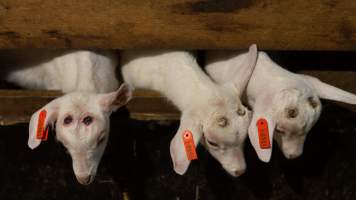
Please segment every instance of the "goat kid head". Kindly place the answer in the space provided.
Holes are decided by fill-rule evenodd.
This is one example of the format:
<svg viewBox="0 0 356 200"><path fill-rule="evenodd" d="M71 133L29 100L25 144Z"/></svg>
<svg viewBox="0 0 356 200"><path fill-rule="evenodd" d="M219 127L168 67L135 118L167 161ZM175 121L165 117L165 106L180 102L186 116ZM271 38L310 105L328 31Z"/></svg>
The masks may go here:
<svg viewBox="0 0 356 200"><path fill-rule="evenodd" d="M200 141L213 157L219 161L224 169L231 175L236 177L244 173L246 166L243 151L243 144L247 135L247 131L251 117L251 112L241 103L240 98L250 78L256 64L257 54L257 50L256 45L251 45L247 58L242 65L247 71L222 86L218 86L218 92L211 99L207 99L199 105L192 105L190 109L182 111L179 129L170 144L170 151L175 171L179 174L184 174L189 166L190 162L187 158L183 141L182 134L187 130L191 131L193 136L196 147Z"/></svg>
<svg viewBox="0 0 356 200"><path fill-rule="evenodd" d="M322 108L320 98L325 99L338 101L351 104L356 104L356 95L350 93L325 83L311 76L297 74L295 80L284 83L287 86L294 82L292 87L287 87L271 96L266 95L255 102L253 117L249 130L250 138L251 142L255 148L259 157L262 161L269 162L271 155L271 149L264 150L257 147L258 143L256 123L259 118L263 117L268 121L270 137L274 138L284 155L288 159L294 159L300 156L303 152L304 143L308 133L319 118Z"/></svg>
<svg viewBox="0 0 356 200"><path fill-rule="evenodd" d="M109 118L111 113L127 103L130 99L132 95L131 89L126 84L122 84L118 90L114 92L105 94L101 94L77 92L67 94L52 101L32 115L29 127L29 134L28 145L32 150L40 145L41 140L36 138L37 126L39 122L39 115L41 111L45 110L47 114L44 120L44 127L47 128L51 126L56 128L56 137L66 148L71 156L74 173L79 183L86 185L91 183L94 179L100 161L108 141L110 124Z"/></svg>

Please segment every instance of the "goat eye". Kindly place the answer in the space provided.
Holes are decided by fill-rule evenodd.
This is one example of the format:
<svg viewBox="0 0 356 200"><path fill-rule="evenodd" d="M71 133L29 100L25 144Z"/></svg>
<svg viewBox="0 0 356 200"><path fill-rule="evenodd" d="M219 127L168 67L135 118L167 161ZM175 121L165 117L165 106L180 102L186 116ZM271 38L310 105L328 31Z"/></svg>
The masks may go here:
<svg viewBox="0 0 356 200"><path fill-rule="evenodd" d="M87 116L83 119L83 123L86 125L90 125L92 123L93 119L91 116Z"/></svg>
<svg viewBox="0 0 356 200"><path fill-rule="evenodd" d="M297 117L298 113L298 110L296 109L288 109L287 112L287 117L289 118L293 118Z"/></svg>
<svg viewBox="0 0 356 200"><path fill-rule="evenodd" d="M279 134L284 135L285 133L285 132L278 128L276 128L275 131L278 135Z"/></svg>
<svg viewBox="0 0 356 200"><path fill-rule="evenodd" d="M207 140L208 144L216 148L218 148L219 145L217 143L209 141L210 140Z"/></svg>
<svg viewBox="0 0 356 200"><path fill-rule="evenodd" d="M65 117L63 121L64 125L70 125L68 124L72 123L73 119L71 115L68 115L70 116Z"/></svg>
<svg viewBox="0 0 356 200"><path fill-rule="evenodd" d="M239 116L244 116L246 114L246 110L244 109L239 109L238 108L237 113Z"/></svg>
<svg viewBox="0 0 356 200"><path fill-rule="evenodd" d="M105 139L105 136L100 136L97 142L97 146L101 145Z"/></svg>
<svg viewBox="0 0 356 200"><path fill-rule="evenodd" d="M217 119L218 125L222 127L223 127L227 126L228 122L227 118L225 117L221 117Z"/></svg>

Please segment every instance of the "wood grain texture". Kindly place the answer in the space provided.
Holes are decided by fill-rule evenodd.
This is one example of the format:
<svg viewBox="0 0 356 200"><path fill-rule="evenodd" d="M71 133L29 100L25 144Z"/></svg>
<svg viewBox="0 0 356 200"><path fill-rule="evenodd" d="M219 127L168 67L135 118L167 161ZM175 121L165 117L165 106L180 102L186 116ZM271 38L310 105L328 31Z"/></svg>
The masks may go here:
<svg viewBox="0 0 356 200"><path fill-rule="evenodd" d="M10 125L20 123L27 123L33 113L55 98L62 95L59 91L44 91L22 90L0 90L0 125ZM133 93L133 98L126 107L132 119L141 120L175 120L179 119L180 114L175 107L166 100L157 92L144 90L138 90Z"/></svg>
<svg viewBox="0 0 356 200"><path fill-rule="evenodd" d="M265 1L257 0L185 0L179 1L153 0L143 1L133 0L129 1L115 0L86 1L66 0L0 0L0 48L134 48L170 48L201 49L230 48L245 49L252 43L257 43L261 49L300 50L356 50L356 0L312 0L308 1L300 0L269 0Z"/></svg>

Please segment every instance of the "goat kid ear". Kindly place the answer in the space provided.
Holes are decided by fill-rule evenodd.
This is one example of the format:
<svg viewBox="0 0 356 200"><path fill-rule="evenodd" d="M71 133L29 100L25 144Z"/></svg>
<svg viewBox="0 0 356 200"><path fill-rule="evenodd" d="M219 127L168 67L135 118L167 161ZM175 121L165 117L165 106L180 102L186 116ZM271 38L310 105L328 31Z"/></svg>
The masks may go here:
<svg viewBox="0 0 356 200"><path fill-rule="evenodd" d="M249 47L249 51L243 63L239 64L242 66L238 67L234 67L239 71L237 72L231 72L237 75L229 82L233 84L236 89L237 93L237 94L240 98L245 90L254 70L257 62L257 57L258 55L257 48L256 44L254 44Z"/></svg>
<svg viewBox="0 0 356 200"><path fill-rule="evenodd" d="M316 78L308 75L301 75L301 76L307 83L310 86L315 90L320 98L325 99L337 101L346 103L356 105L356 95L338 88L323 82Z"/></svg>
<svg viewBox="0 0 356 200"><path fill-rule="evenodd" d="M255 113L254 113L249 127L248 134L250 141L257 154L258 158L262 161L266 163L270 161L272 154L272 152L273 136L276 124L275 123L271 116L265 114ZM262 123L261 119L265 119L264 123L267 123L268 129L268 135L260 133L259 132L259 128L257 127L262 125L257 123ZM268 139L269 147L266 147L266 144L267 140L265 139ZM267 138L261 138L265 136L267 136ZM261 126L267 127L265 125L265 124ZM261 136L258 135L261 134Z"/></svg>
<svg viewBox="0 0 356 200"><path fill-rule="evenodd" d="M57 98L46 105L34 113L31 117L29 125L29 133L28 144L29 148L34 149L39 146L42 140L37 138L37 133L38 129L43 129L41 130L46 131L49 126L53 126L54 122L57 120L59 107L59 103L61 98ZM41 117L39 116L42 115Z"/></svg>
<svg viewBox="0 0 356 200"><path fill-rule="evenodd" d="M132 97L132 90L130 86L126 83L123 83L115 92L107 93L109 94L104 94L100 95L99 99L99 103L103 110L110 112L111 111L115 111L122 106L128 103L129 101Z"/></svg>
<svg viewBox="0 0 356 200"><path fill-rule="evenodd" d="M183 175L187 170L189 166L190 162L190 160L188 160L183 139L183 135L186 130L187 132L187 130L191 132L193 137L195 147L198 147L197 146L201 139L203 133L202 132L202 128L200 124L196 122L194 122L194 120L189 114L183 113L181 117L180 124L179 128L175 135L171 141L170 146L170 153L174 168L174 171L178 174Z"/></svg>

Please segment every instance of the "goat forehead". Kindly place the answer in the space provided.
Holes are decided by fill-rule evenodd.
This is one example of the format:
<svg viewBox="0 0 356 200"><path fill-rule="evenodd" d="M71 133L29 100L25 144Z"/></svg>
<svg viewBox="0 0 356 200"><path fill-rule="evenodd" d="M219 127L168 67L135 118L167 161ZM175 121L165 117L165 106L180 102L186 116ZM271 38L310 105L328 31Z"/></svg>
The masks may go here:
<svg viewBox="0 0 356 200"><path fill-rule="evenodd" d="M273 110L275 110L275 112L285 112L289 109L297 109L298 115L302 117L308 117L305 115L309 115L311 109L307 100L308 99L303 96L297 95L299 96L292 95L287 98L283 99L280 99L275 101L273 106Z"/></svg>
<svg viewBox="0 0 356 200"><path fill-rule="evenodd" d="M216 116L221 116L233 114L237 109L237 104L235 103L230 102L222 100L220 100L213 104L209 104L211 105L208 107L210 111L210 113Z"/></svg>
<svg viewBox="0 0 356 200"><path fill-rule="evenodd" d="M225 145L235 144L238 142L238 138L239 138L237 133L236 130L231 130L233 129L228 130L219 128L216 129L212 128L214 129L209 129L205 131L205 136L206 134L207 139L220 144L227 144Z"/></svg>
<svg viewBox="0 0 356 200"><path fill-rule="evenodd" d="M74 96L74 98L70 98L66 101L60 106L60 109L62 113L69 113L67 112L75 113L96 112L97 112L97 107L95 103L90 97L86 96Z"/></svg>

